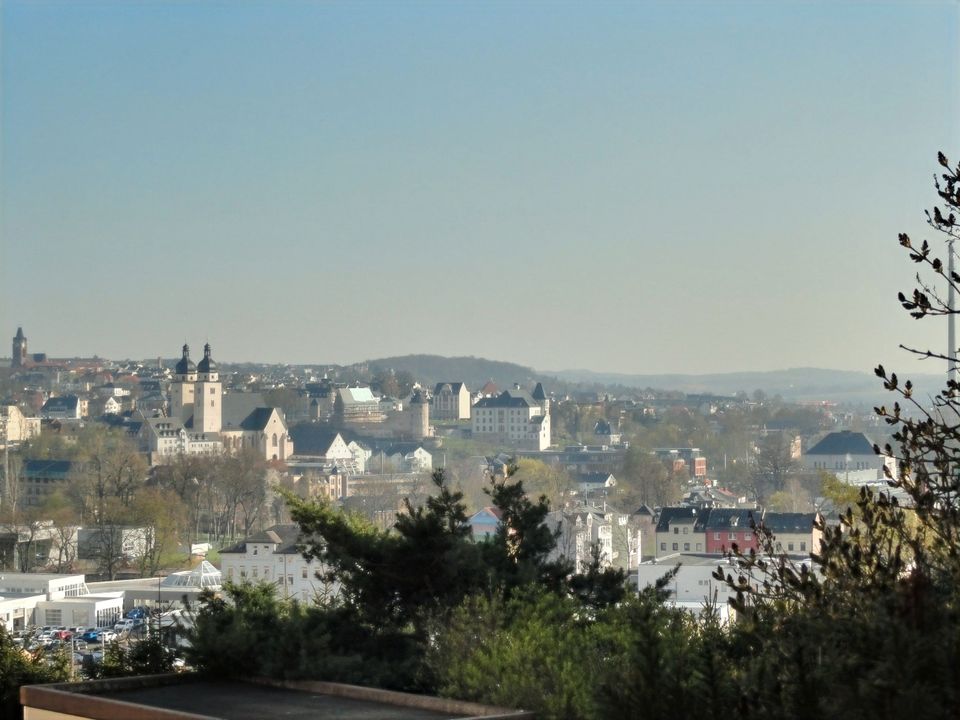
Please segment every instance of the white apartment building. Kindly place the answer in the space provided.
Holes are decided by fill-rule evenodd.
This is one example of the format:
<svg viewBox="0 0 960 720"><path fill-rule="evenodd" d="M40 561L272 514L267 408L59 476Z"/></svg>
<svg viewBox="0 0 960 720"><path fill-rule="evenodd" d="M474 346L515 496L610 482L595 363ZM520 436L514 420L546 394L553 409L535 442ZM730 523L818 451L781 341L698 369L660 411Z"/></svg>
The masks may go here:
<svg viewBox="0 0 960 720"><path fill-rule="evenodd" d="M9 631L24 629L32 625L103 627L111 625L122 615L124 595L122 591L90 593L82 575L30 573L1 573L0 578L0 623Z"/></svg>
<svg viewBox="0 0 960 720"><path fill-rule="evenodd" d="M436 384L431 403L431 418L441 420L465 420L470 418L471 412L471 394L464 382L443 382Z"/></svg>
<svg viewBox="0 0 960 720"><path fill-rule="evenodd" d="M0 405L0 448L15 447L31 438L40 434L41 428L41 421L39 417L26 417L16 405Z"/></svg>
<svg viewBox="0 0 960 720"><path fill-rule="evenodd" d="M298 549L299 527L295 525L276 525L231 547L221 551L221 571L223 580L234 584L265 582L276 585L278 597L306 603L319 601L333 596L338 590L317 577L317 572L324 569L319 562L305 559Z"/></svg>
<svg viewBox="0 0 960 720"><path fill-rule="evenodd" d="M475 438L508 443L522 449L544 450L551 445L549 402L539 382L532 394L515 387L514 389L505 391L495 398L483 398L474 405L471 412L472 433Z"/></svg>

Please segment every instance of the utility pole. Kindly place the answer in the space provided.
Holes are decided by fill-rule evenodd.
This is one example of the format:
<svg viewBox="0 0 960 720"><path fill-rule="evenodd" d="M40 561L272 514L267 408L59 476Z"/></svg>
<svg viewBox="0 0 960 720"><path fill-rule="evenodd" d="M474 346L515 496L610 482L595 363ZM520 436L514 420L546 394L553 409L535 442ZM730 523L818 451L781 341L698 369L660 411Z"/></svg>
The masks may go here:
<svg viewBox="0 0 960 720"><path fill-rule="evenodd" d="M949 312L948 317L948 347L947 351L948 363L948 380L956 380L957 365L956 354L957 350L955 330L955 290L953 278L954 274L954 238L952 237L947 241L948 259L948 298L947 303Z"/></svg>

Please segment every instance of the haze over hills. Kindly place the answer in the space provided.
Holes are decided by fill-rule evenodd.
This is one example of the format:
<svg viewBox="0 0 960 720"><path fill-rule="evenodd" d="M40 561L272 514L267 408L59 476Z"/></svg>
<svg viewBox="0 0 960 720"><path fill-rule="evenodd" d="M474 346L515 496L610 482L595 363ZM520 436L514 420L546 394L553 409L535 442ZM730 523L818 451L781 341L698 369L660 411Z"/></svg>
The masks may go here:
<svg viewBox="0 0 960 720"><path fill-rule="evenodd" d="M447 357L435 355L409 355L368 360L367 365L409 372L422 382L463 380L473 390L491 379L502 388L516 382L522 383L561 381L565 383L605 387L617 386L725 395L761 390L769 396L779 395L791 401L815 401L820 400L860 405L872 405L891 401L874 373L814 368L794 368L772 371L753 371L705 374L620 374L581 369L554 371L543 371L513 363L474 357ZM934 391L942 384L943 376L930 374L911 376L915 384L921 390Z"/></svg>

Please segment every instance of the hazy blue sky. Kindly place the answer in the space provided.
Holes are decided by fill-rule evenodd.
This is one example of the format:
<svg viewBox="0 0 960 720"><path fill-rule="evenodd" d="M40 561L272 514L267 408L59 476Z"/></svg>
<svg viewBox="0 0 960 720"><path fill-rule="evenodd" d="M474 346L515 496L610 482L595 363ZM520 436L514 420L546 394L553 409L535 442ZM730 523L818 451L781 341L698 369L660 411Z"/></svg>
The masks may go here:
<svg viewBox="0 0 960 720"><path fill-rule="evenodd" d="M473 354L551 369L579 367L622 372L704 372L813 366L868 370L877 362L906 364L897 342L943 345L944 327L905 319L894 296L910 284L913 268L895 242L900 230L928 238L921 211L932 204L936 151L960 157L960 6L953 2L853 3L261 2L6 2L2 6L2 283L0 321L4 345L22 323L33 351L122 357L173 356L185 339L198 348L209 338L219 360L339 364L397 353Z"/></svg>

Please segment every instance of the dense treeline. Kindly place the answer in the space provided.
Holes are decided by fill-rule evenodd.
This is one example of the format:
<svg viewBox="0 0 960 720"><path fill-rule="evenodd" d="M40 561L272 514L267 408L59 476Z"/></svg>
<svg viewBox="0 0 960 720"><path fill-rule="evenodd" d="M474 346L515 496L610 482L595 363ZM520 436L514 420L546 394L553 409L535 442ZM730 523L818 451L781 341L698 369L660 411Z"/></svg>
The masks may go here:
<svg viewBox="0 0 960 720"><path fill-rule="evenodd" d="M542 522L545 505L527 500L520 484L506 481L492 489L493 501L504 510L504 530L488 543L468 540L458 497L444 486L427 509L407 511L394 534L378 531L327 506L294 502L294 515L312 537L327 539L307 546L308 552L324 559L343 588L343 603L320 608L279 601L270 585L230 586L227 599L208 598L198 615L192 660L201 670L217 675L309 677L445 695L535 710L544 718L716 718L734 711L744 717L903 717L908 709L933 717L953 717L960 708L956 693L960 626L956 614L956 585L908 548L935 528L924 518L864 492L855 511L845 516L843 529L827 529L819 576L767 554L740 558L742 569L725 578L736 584L747 572L767 578L757 591L744 586L736 624L721 626L716 608L706 606L699 617L665 605L663 588L648 588L637 595L623 593L623 576L593 567L583 575L569 575L569 567L546 560L554 537Z"/></svg>

